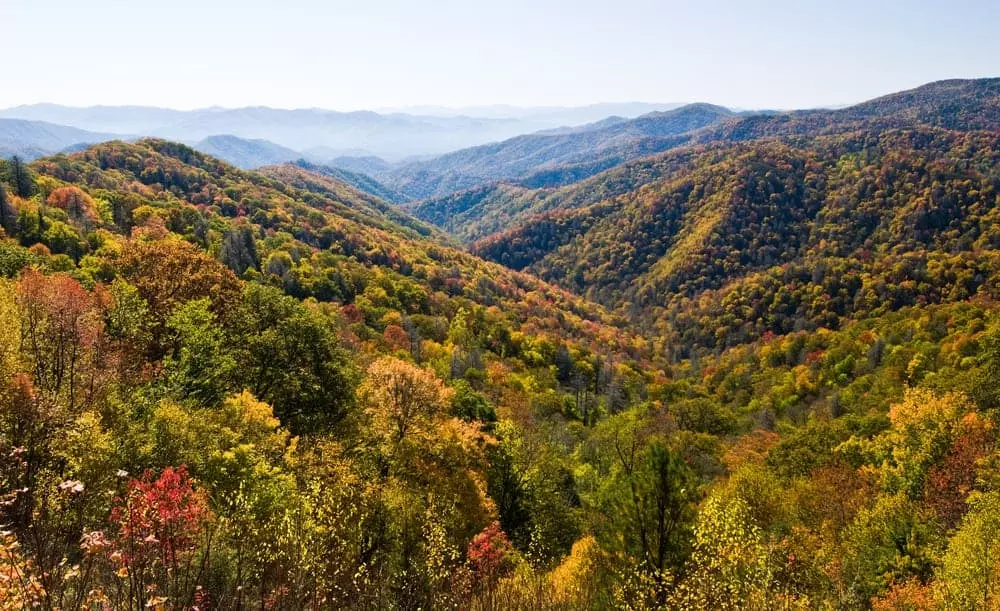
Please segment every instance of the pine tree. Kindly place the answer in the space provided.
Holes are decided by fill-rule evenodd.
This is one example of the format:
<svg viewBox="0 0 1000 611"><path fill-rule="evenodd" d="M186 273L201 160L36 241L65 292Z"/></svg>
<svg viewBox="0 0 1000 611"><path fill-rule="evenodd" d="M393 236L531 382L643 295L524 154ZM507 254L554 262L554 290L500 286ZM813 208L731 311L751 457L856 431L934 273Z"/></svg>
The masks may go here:
<svg viewBox="0 0 1000 611"><path fill-rule="evenodd" d="M9 166L9 179L17 196L27 198L34 194L35 186L35 181L31 172L20 157L15 155L10 159Z"/></svg>
<svg viewBox="0 0 1000 611"><path fill-rule="evenodd" d="M7 194L5 185L0 181L0 226L8 236L13 236L17 231L18 224L17 219L18 212L11 203Z"/></svg>
<svg viewBox="0 0 1000 611"><path fill-rule="evenodd" d="M224 235L220 254L221 261L237 274L241 275L251 268L259 271L260 267L259 257L253 232L248 226L238 229L229 231Z"/></svg>

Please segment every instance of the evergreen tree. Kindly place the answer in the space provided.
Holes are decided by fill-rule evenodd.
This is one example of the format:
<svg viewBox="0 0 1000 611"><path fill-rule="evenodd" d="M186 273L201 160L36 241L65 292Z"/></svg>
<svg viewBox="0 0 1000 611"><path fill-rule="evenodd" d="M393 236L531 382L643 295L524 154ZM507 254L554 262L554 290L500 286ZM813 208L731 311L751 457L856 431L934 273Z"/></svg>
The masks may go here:
<svg viewBox="0 0 1000 611"><path fill-rule="evenodd" d="M223 238L220 255L221 261L237 274L241 275L251 268L259 271L260 267L259 257L253 232L248 226L237 229L227 231Z"/></svg>
<svg viewBox="0 0 1000 611"><path fill-rule="evenodd" d="M16 195L23 198L27 198L34 194L35 188L35 179L30 170L20 157L15 155L10 159L6 173L6 179L12 186Z"/></svg>
<svg viewBox="0 0 1000 611"><path fill-rule="evenodd" d="M17 231L17 212L11 203L7 194L5 185L0 181L0 226L8 236L14 235Z"/></svg>

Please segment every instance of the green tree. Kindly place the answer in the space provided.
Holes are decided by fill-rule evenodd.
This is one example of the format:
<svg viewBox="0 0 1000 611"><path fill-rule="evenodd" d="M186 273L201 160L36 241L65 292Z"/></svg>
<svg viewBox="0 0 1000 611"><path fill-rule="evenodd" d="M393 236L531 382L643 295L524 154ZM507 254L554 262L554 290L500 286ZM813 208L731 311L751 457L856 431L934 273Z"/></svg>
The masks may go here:
<svg viewBox="0 0 1000 611"><path fill-rule="evenodd" d="M646 449L643 461L627 474L629 490L626 503L627 510L623 517L630 525L644 561L658 576L662 576L670 569L681 565L689 550L691 527L694 516L694 503L697 493L697 483L693 472L680 457L673 453L660 441L655 441Z"/></svg>
<svg viewBox="0 0 1000 611"><path fill-rule="evenodd" d="M979 368L977 376L974 380L971 395L981 409L988 410L995 410L1000 408L1000 386L997 382L1000 378L1000 323L995 323L989 328L980 341L980 351L978 356Z"/></svg>
<svg viewBox="0 0 1000 611"><path fill-rule="evenodd" d="M239 305L227 314L227 323L231 332L228 337L237 365L237 378L257 396L271 404L284 425L297 433L324 431L342 421L354 403L354 390L357 374L349 356L341 345L334 320L271 287L248 283L244 288Z"/></svg>
<svg viewBox="0 0 1000 611"><path fill-rule="evenodd" d="M494 409L483 395L473 389L469 382L460 378L453 383L454 393L452 400L452 410L455 415L466 420L476 420L486 422L496 422L496 414Z"/></svg>
<svg viewBox="0 0 1000 611"><path fill-rule="evenodd" d="M164 360L165 376L168 390L182 400L190 400L200 405L209 406L217 405L231 388L231 377L235 367L235 361L225 347L222 330L216 322L215 316L210 309L212 303L206 298L189 301L177 308L165 322L173 349Z"/></svg>
<svg viewBox="0 0 1000 611"><path fill-rule="evenodd" d="M0 228L6 233L8 237L13 237L17 232L17 228L18 212L13 206L7 193L6 186L3 182L0 182Z"/></svg>
<svg viewBox="0 0 1000 611"><path fill-rule="evenodd" d="M596 496L592 498L603 514L608 527L599 531L602 543L610 547L622 547L656 581L661 603L672 572L681 567L689 553L698 491L698 480L691 468L675 453L669 449L652 425L635 410L614 417L600 424L595 432L592 460L598 477Z"/></svg>
<svg viewBox="0 0 1000 611"><path fill-rule="evenodd" d="M941 594L947 608L964 610L985 609L996 609L1000 604L1000 492L991 491L970 497L970 510L963 519L959 528L950 541L937 574Z"/></svg>
<svg viewBox="0 0 1000 611"><path fill-rule="evenodd" d="M932 575L932 556L936 543L936 534L932 526L926 519L921 508L902 493L880 496L874 506L861 511L845 532L842 553L843 570L851 605L866 605L873 597L883 594L893 583L903 583L915 578L925 583Z"/></svg>
<svg viewBox="0 0 1000 611"><path fill-rule="evenodd" d="M13 187L15 194L22 198L27 198L33 195L36 187L35 182L35 177L33 173L20 157L15 155L8 161L0 165L0 180L5 181Z"/></svg>
<svg viewBox="0 0 1000 611"><path fill-rule="evenodd" d="M753 521L746 503L739 497L727 500L712 496L706 503L699 514L695 532L694 551L691 559L689 575L681 582L672 595L671 601L677 608L700 609L768 609L777 607L771 591L773 577L768 558L768 552L760 529Z"/></svg>

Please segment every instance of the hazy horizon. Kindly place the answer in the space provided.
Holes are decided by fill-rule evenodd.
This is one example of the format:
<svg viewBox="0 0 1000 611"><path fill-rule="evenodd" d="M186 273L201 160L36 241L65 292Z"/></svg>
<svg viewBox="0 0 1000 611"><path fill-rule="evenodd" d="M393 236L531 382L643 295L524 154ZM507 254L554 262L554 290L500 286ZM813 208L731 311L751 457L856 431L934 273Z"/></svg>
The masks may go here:
<svg viewBox="0 0 1000 611"><path fill-rule="evenodd" d="M610 100L585 103L577 105L519 105L500 102L491 104L481 104L462 106L454 106L431 104L421 104L393 107L372 107L345 109L312 106L284 107L250 103L236 106L213 105L189 108L158 105L101 103L97 104L80 105L46 101L18 104L0 107L0 112L23 108L49 106L80 110L107 108L129 108L184 112L228 111L250 109L263 109L285 111L317 111L343 113L359 113L372 112L380 114L407 114L432 116L432 113L445 113L449 115L458 116L470 111L495 111L506 110L539 113L568 110L576 110L612 106L653 106L678 108L686 105L704 103L720 106L736 111L782 111L799 110L804 108L746 108L709 100L658 101L625 100L621 101ZM815 105L808 109L829 109L847 106L866 101L871 97L847 102ZM474 116L474 118L492 118L486 117ZM885 94L898 93L892 91Z"/></svg>
<svg viewBox="0 0 1000 611"><path fill-rule="evenodd" d="M1000 2L960 0L945 8L928 0L849 1L811 7L791 0L773 0L752 6L742 2L699 3L646 0L547 2L516 0L501 5L440 0L415 5L401 0L378 0L366 3L289 0L285 2L177 0L169 5L104 0L87 3L49 0L0 5L0 20L8 24L8 44L26 57L6 68L7 86L0 93L0 109L39 103L75 106L148 106L181 110L256 107L350 111L433 106L459 108L505 105L520 107L582 107L618 99L658 104L705 102L743 109L784 109L841 106L942 79L986 77L1000 75L1000 40L993 32L1000 19Z"/></svg>
<svg viewBox="0 0 1000 611"><path fill-rule="evenodd" d="M250 103L233 106L215 104L195 107L180 107L150 104L105 103L87 104L71 104L48 101L23 103L0 107L0 112L28 107L53 106L80 110L104 108L136 108L182 112L226 111L249 109L262 109L288 111L318 111L344 113L408 114L434 116L438 114L453 116L469 116L479 118L494 118L465 114L476 111L497 111L504 110L537 113L566 110L575 110L609 106L642 106L681 107L686 105L704 103L720 106L737 112L748 111L785 111L842 108L943 80L967 80L1000 78L1000 71L996 75L973 77L952 77L917 83L910 87L890 90L864 98L797 107L744 107L719 101L698 99L653 101L637 100L602 100L569 105L550 104L534 105L523 105L500 102L468 105L424 104L354 108L335 108L315 106L278 106Z"/></svg>
<svg viewBox="0 0 1000 611"><path fill-rule="evenodd" d="M394 107L372 107L345 109L311 106L284 107L250 103L234 106L211 105L190 108L159 105L102 103L81 105L46 101L18 104L0 107L0 111L33 106L55 106L76 109L113 108L138 108L185 112L212 111L224 111L259 108L274 110L301 111L324 111L344 113L353 113L374 112L382 114L395 113L403 113L420 110L453 112L482 109L501 108L538 112L553 110L580 109L593 107L625 105L670 106L678 107L689 104L705 102L701 100L683 101L651 101L629 100L619 101L611 100L572 105L544 105L528 106L502 103L453 106L430 104L422 104ZM716 104L720 106L729 107L725 104Z"/></svg>

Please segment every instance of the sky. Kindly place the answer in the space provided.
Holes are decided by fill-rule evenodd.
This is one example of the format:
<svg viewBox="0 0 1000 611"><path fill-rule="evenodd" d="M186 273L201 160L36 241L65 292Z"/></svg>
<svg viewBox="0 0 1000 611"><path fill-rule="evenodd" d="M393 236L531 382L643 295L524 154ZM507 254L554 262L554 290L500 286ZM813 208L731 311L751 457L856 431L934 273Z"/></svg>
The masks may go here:
<svg viewBox="0 0 1000 611"><path fill-rule="evenodd" d="M940 79L1000 76L1000 0L692 0L501 0L492 2L433 0L0 0L0 21L6 50L0 108L43 101L77 106L133 104L180 108L261 106L350 110L429 105L456 107L497 104L577 106L601 102L710 102L734 107L788 109L852 103Z"/></svg>

